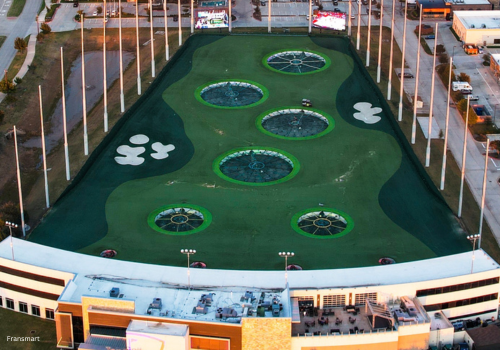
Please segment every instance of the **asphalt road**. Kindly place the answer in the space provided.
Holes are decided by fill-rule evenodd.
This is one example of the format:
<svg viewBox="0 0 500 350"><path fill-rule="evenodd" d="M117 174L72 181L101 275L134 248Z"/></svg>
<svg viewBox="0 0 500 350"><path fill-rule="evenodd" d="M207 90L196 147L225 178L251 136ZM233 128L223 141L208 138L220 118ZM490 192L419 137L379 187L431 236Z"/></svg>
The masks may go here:
<svg viewBox="0 0 500 350"><path fill-rule="evenodd" d="M26 2L24 9L20 16L15 20L5 20L4 18L0 18L0 23L5 22L7 23L7 28L9 31L8 36L4 43L0 49L0 73L9 68L10 64L16 53L14 46L14 42L17 37L21 37L23 38L34 31L36 34L36 16L42 0L31 0ZM10 1L8 0L0 0L0 4L3 2Z"/></svg>

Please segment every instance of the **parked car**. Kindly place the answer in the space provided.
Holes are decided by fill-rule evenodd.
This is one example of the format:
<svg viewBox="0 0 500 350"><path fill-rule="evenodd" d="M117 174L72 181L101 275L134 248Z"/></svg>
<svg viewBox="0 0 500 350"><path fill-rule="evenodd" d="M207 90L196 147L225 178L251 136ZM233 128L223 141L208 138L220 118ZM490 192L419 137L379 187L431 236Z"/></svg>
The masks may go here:
<svg viewBox="0 0 500 350"><path fill-rule="evenodd" d="M179 20L178 15L173 15L173 20L174 22L178 22L178 18Z"/></svg>
<svg viewBox="0 0 500 350"><path fill-rule="evenodd" d="M116 11L114 10L112 10L111 15L113 17L117 16L116 15Z"/></svg>
<svg viewBox="0 0 500 350"><path fill-rule="evenodd" d="M404 78L414 78L414 75L410 73L406 72L404 74ZM401 73L398 73L398 77L401 78Z"/></svg>
<svg viewBox="0 0 500 350"><path fill-rule="evenodd" d="M79 5L78 1L76 1L73 3L73 7L78 7Z"/></svg>
<svg viewBox="0 0 500 350"><path fill-rule="evenodd" d="M479 97L474 95L469 95L469 101L478 101L479 99Z"/></svg>
<svg viewBox="0 0 500 350"><path fill-rule="evenodd" d="M97 16L98 15L97 11L94 11L92 15L95 16Z"/></svg>
<svg viewBox="0 0 500 350"><path fill-rule="evenodd" d="M262 6L266 6L266 1L260 1L260 5Z"/></svg>
<svg viewBox="0 0 500 350"><path fill-rule="evenodd" d="M334 6L338 6L338 1L337 0L333 0L333 4Z"/></svg>
<svg viewBox="0 0 500 350"><path fill-rule="evenodd" d="M424 38L427 39L435 39L435 35L433 33L432 35L428 35Z"/></svg>
<svg viewBox="0 0 500 350"><path fill-rule="evenodd" d="M463 94L461 95L467 95L472 94L472 90L468 89L462 89L459 91Z"/></svg>
<svg viewBox="0 0 500 350"><path fill-rule="evenodd" d="M334 8L334 10L332 11L339 13L342 11L338 8Z"/></svg>
<svg viewBox="0 0 500 350"><path fill-rule="evenodd" d="M482 46L478 46L478 52L479 54L483 54L484 52L484 48Z"/></svg>

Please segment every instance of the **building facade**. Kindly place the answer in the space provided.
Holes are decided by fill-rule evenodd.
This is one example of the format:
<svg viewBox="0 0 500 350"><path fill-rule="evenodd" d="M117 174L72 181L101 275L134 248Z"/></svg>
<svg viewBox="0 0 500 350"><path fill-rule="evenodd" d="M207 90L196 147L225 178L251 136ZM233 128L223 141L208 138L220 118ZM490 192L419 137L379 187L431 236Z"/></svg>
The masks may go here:
<svg viewBox="0 0 500 350"><path fill-rule="evenodd" d="M500 11L455 11L453 18L453 28L456 33L464 44L488 45L491 44L500 44Z"/></svg>

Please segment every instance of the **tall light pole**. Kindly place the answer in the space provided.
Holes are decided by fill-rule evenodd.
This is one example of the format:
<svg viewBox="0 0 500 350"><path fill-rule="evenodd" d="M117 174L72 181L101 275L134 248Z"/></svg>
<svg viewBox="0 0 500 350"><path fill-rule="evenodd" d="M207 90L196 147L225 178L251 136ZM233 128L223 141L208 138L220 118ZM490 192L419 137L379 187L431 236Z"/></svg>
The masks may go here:
<svg viewBox="0 0 500 350"><path fill-rule="evenodd" d="M165 47L166 61L170 60L169 59L169 51L168 32L168 25L167 18L168 20L167 11L167 7L166 3L167 1L165 0L164 3L163 8L164 6L164 18L165 36Z"/></svg>
<svg viewBox="0 0 500 350"><path fill-rule="evenodd" d="M188 263L187 269L188 285L188 289L190 289L190 255L194 255L196 252L196 250L190 249L182 249L179 251L183 254L187 255Z"/></svg>
<svg viewBox="0 0 500 350"><path fill-rule="evenodd" d="M487 174L488 166L489 152L490 140L491 139L487 138L486 150L485 159L484 171L483 184L482 192L480 220L479 227L479 237L478 248L480 248L481 244L482 231L483 225L484 215L484 211L485 199L487 183Z"/></svg>
<svg viewBox="0 0 500 350"><path fill-rule="evenodd" d="M140 56L140 49L139 28L139 21L138 16L139 8L138 10L139 4L137 1L136 6L136 17L135 21L136 27L136 52L137 78L137 91L138 95L141 95L142 91L141 82L141 77Z"/></svg>
<svg viewBox="0 0 500 350"><path fill-rule="evenodd" d="M449 132L449 117L451 97L451 86L452 84L451 79L451 75L453 62L453 58L450 58L450 64L449 79L448 84L449 82L448 88L447 95L448 93L447 102L446 118L445 127L444 143L443 150L443 155L442 168L441 177L440 190L444 190L445 184L446 167L447 157L448 134Z"/></svg>
<svg viewBox="0 0 500 350"><path fill-rule="evenodd" d="M64 143L65 162L66 168L66 178L68 182L70 180L70 176L69 153L68 145L67 130L67 125L66 106L65 89L64 78L64 74L63 51L63 47L60 48L61 62L61 69L62 103L63 121Z"/></svg>
<svg viewBox="0 0 500 350"><path fill-rule="evenodd" d="M416 139L416 129L417 115L418 93L418 88L420 68L420 56L421 46L422 45L418 44L417 55L416 75L415 84L415 90L413 102L413 113L412 130L411 143L415 145ZM423 14L422 5L420 5L419 31L418 38L418 43L420 43L421 38L422 18Z"/></svg>
<svg viewBox="0 0 500 350"><path fill-rule="evenodd" d="M6 221L5 224L8 228L9 226L10 236L10 244L12 256L12 260L14 261L15 260L14 256L13 241L12 228L18 228L18 225L8 221Z"/></svg>
<svg viewBox="0 0 500 350"><path fill-rule="evenodd" d="M190 11L191 11L190 18L191 30L191 34L195 33L194 32L194 0L191 0L191 4ZM231 6L230 4L229 6Z"/></svg>
<svg viewBox="0 0 500 350"><path fill-rule="evenodd" d="M83 38L84 32L84 12L81 15L81 44L82 66L82 71L81 69L82 77L82 94L83 116L84 138L84 155L88 155L88 142L87 121L86 98L86 92L85 69L85 65L84 42Z"/></svg>
<svg viewBox="0 0 500 350"><path fill-rule="evenodd" d="M314 0L309 0L309 12L308 29L308 33L311 34L312 30L312 1Z"/></svg>
<svg viewBox="0 0 500 350"><path fill-rule="evenodd" d="M372 4L372 0L369 0L368 25L367 43L366 60L366 67L368 67L370 63L370 52L371 32L371 26Z"/></svg>
<svg viewBox="0 0 500 350"><path fill-rule="evenodd" d="M24 214L23 197L22 192L21 177L20 170L19 155L17 137L17 130L15 125L13 126L14 136L15 153L16 165L16 170L17 180L18 192L20 209L21 221L21 227L24 238L26 235L26 227L25 223Z"/></svg>
<svg viewBox="0 0 500 350"><path fill-rule="evenodd" d="M468 126L470 103L470 95L467 95L467 106L466 119L464 129L463 155L462 159L461 176L461 180L459 198L459 205L457 215L460 219L462 211L463 196L463 192L465 176L466 155L467 149L467 142Z"/></svg>
<svg viewBox="0 0 500 350"><path fill-rule="evenodd" d="M293 257L294 256L294 252L278 252L279 256L285 258L285 289L288 284L288 280L287 279L288 277L287 270L288 272L287 267L288 267L287 260L289 257Z"/></svg>
<svg viewBox="0 0 500 350"><path fill-rule="evenodd" d="M268 3L268 33L271 33L271 13L272 5L271 0L269 0Z"/></svg>
<svg viewBox="0 0 500 350"><path fill-rule="evenodd" d="M404 84L404 80L405 58L406 43L407 11L407 1L405 1L405 12L404 16L405 16L404 20L403 37L402 59L401 77L400 82L400 99L398 109L398 121L402 121L403 107L403 102Z"/></svg>
<svg viewBox="0 0 500 350"><path fill-rule="evenodd" d="M179 40L179 48L182 44L182 23L181 8L181 4L180 0L178 0L178 28L179 34L178 32Z"/></svg>
<svg viewBox="0 0 500 350"><path fill-rule="evenodd" d="M395 0L393 0L392 7L391 31L390 49L389 70L388 82L387 93L387 100L391 100L392 78L393 57L394 37L395 15Z"/></svg>
<svg viewBox="0 0 500 350"><path fill-rule="evenodd" d="M379 41L378 56L377 75L377 83L380 83L381 75L381 64L382 54L381 50L382 46L382 42L383 22L383 0L381 0L380 16L379 31Z"/></svg>
<svg viewBox="0 0 500 350"><path fill-rule="evenodd" d="M357 29L356 46L356 50L360 51L360 36L361 18L361 1L358 1L358 17L357 21L358 21L357 25Z"/></svg>
<svg viewBox="0 0 500 350"><path fill-rule="evenodd" d="M348 5L348 36L351 37L352 31L352 20L351 16L352 10L352 0L349 0ZM309 16L311 16L311 7L310 9ZM311 31L311 27L309 27L309 34ZM310 4L311 2L313 0L310 0Z"/></svg>
<svg viewBox="0 0 500 350"><path fill-rule="evenodd" d="M42 154L43 167L44 179L45 194L46 202L46 208L50 208L49 191L48 184L47 169L46 154L45 139L43 114L42 97L41 89L41 85L38 86L39 100L40 120L41 128L41 132Z"/></svg>
<svg viewBox="0 0 500 350"><path fill-rule="evenodd" d="M434 93L436 70L436 61L437 49L438 27L438 22L435 25L435 40L432 71L431 90L430 110L429 115L428 137L426 151L426 155L425 166L428 167L430 166L431 148L432 129L433 113Z"/></svg>
<svg viewBox="0 0 500 350"><path fill-rule="evenodd" d="M475 246L476 240L480 239L480 234L475 234L473 235L468 235L467 238L469 241L473 242L473 251L471 265L471 275L473 272L473 268L475 257Z"/></svg>
<svg viewBox="0 0 500 350"><path fill-rule="evenodd" d="M151 55L151 65L152 75L153 79L156 76L155 71L155 62L154 51L153 24L153 17L152 0L149 0L150 24L150 35Z"/></svg>
<svg viewBox="0 0 500 350"><path fill-rule="evenodd" d="M103 97L104 111L103 116L104 128L104 132L108 132L108 113L107 90L107 70L106 47L106 31L107 9L106 0L104 0L104 5L103 28Z"/></svg>

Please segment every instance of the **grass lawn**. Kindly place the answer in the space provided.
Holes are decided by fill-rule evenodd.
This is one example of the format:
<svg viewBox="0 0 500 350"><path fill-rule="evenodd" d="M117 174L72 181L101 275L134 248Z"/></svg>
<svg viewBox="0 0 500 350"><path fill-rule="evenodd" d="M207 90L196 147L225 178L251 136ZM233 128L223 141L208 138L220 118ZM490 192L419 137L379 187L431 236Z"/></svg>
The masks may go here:
<svg viewBox="0 0 500 350"><path fill-rule="evenodd" d="M26 0L13 0L12 4L11 5L7 14L7 17L18 17L22 12L26 2Z"/></svg>
<svg viewBox="0 0 500 350"><path fill-rule="evenodd" d="M0 308L0 348L4 350L44 350L55 349L56 341L55 321L43 319L2 308ZM7 336L18 337L40 337L39 341L27 342L17 342L7 341Z"/></svg>
<svg viewBox="0 0 500 350"><path fill-rule="evenodd" d="M267 36L232 37L196 36L191 41L183 55L130 113L118 133L113 134L92 157L81 181L58 202L31 236L35 242L96 255L104 249L116 249L121 259L182 266L186 259L177 251L187 245L198 250L197 258L214 268L251 269L279 269L282 261L270 258L283 249L295 252L294 262L308 269L375 265L382 256L390 256L401 262L461 252L468 248L468 243L455 239L461 230L446 205L426 187L410 158L402 149L389 118L394 118L389 110L383 111L379 123L367 124L353 118L355 103L365 102L384 107L363 74L362 68L353 61L346 40L330 38L285 37L278 39ZM255 187L227 182L216 175L212 169L214 158L232 149L246 146L272 147L290 153L300 161L300 170L297 176L287 182L271 186ZM308 141L284 140L266 135L254 127L257 116L273 108L297 106L304 97L313 99L314 107L332 116L336 125L329 134ZM195 99L194 92L200 85L219 79L245 79L257 82L269 90L269 97L264 103L249 109L225 110L206 106ZM157 208L174 203L187 203L203 207L213 215L212 223L203 231L189 235L159 233L148 226L147 216ZM354 222L354 229L346 235L327 239L316 239L299 234L291 228L291 219L297 212L317 207L318 203L347 214ZM261 62L265 55L275 51L290 49L315 51L327 56L332 62L331 67L319 73L299 76L281 74L265 68ZM153 142L175 145L175 150L162 162L148 156L150 145L146 144L146 161L140 166L122 166L115 162L118 146L129 145L129 139L136 134L145 134ZM72 227L70 235L65 234L65 227Z"/></svg>

